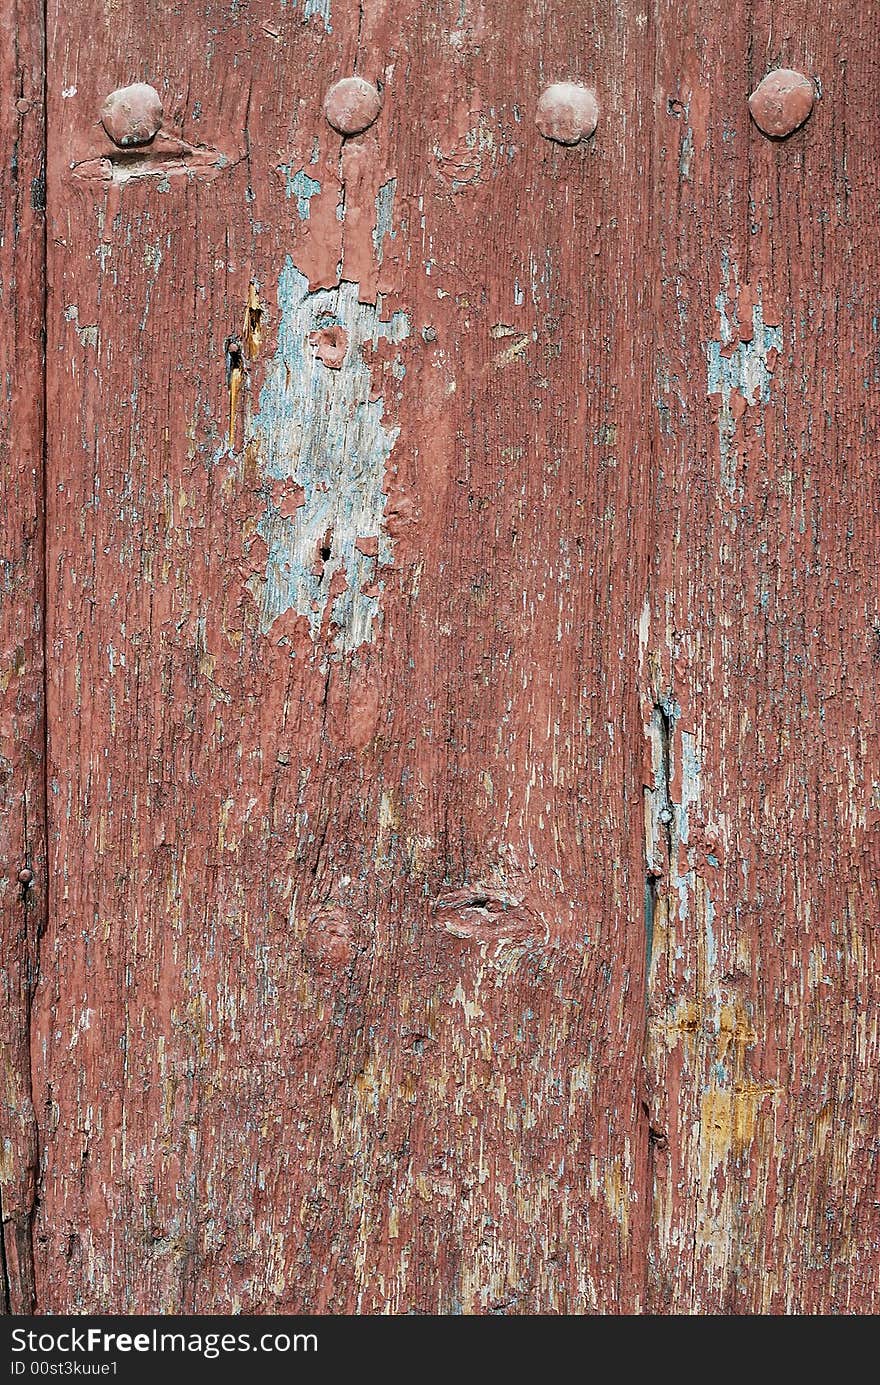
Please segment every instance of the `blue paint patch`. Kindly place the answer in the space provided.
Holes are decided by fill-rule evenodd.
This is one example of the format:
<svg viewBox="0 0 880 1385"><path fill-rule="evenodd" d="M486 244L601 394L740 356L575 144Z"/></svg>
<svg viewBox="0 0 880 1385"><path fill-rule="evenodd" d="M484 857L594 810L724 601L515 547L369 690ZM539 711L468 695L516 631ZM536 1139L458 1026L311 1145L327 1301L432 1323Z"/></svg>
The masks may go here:
<svg viewBox="0 0 880 1385"><path fill-rule="evenodd" d="M304 0L304 19L307 20L314 16L320 17L328 34L332 33L331 18L331 0Z"/></svg>
<svg viewBox="0 0 880 1385"><path fill-rule="evenodd" d="M719 430L719 444L722 484L732 499L735 494L738 455L734 446L736 420L731 405L731 395L739 393L749 408L769 403L772 365L767 363L772 352L781 353L783 342L782 331L779 326L765 324L760 294L752 309L752 340L734 342L739 332L739 326L727 294L731 268L728 255L722 254L722 279L724 285L715 302L719 315L719 338L707 343L707 394L720 397Z"/></svg>
<svg viewBox="0 0 880 1385"><path fill-rule="evenodd" d="M372 638L382 584L377 570L393 560L393 542L384 527L385 494L383 488L386 465L399 430L383 425L384 399L372 399L373 382L360 348L385 340L398 344L410 335L410 322L402 311L382 322L380 304L360 304L358 283L344 282L334 289L309 292L308 282L288 256L278 282L278 347L259 395L259 411L252 421L251 436L263 475L274 482L288 480L302 487L305 502L289 517L270 504L257 529L268 546L267 572L250 586L260 606L262 629L267 632L279 615L292 610L307 618L313 640L319 638L329 603L333 575L343 571L347 588L333 599L329 614L336 627L334 642L339 651L355 649ZM324 367L308 339L311 332L326 326L341 326L349 336L346 356L339 370ZM376 541L376 557L363 555L355 544L364 539ZM329 548L329 556L319 562L320 550Z"/></svg>
<svg viewBox="0 0 880 1385"><path fill-rule="evenodd" d="M722 355L722 348L730 343L731 335L723 310L721 340L707 343L708 394L720 394L729 401L730 393L735 390L741 393L749 406L770 401L771 370L766 366L770 351L780 352L782 345L781 327L764 325L762 304L758 303L753 308L753 340L739 343L730 355Z"/></svg>
<svg viewBox="0 0 880 1385"><path fill-rule="evenodd" d="M386 235L393 241L396 237L396 233L393 229L393 205L397 182L396 178L392 178L381 186L376 198L376 222L373 234L373 243L378 265L382 265L384 258L384 243Z"/></svg>
<svg viewBox="0 0 880 1385"><path fill-rule="evenodd" d="M704 908L705 914L705 958L706 970L710 978L714 975L717 963L717 957L716 942L714 930L714 907L711 899L706 891Z"/></svg>
<svg viewBox="0 0 880 1385"><path fill-rule="evenodd" d="M331 12L331 0L302 0L303 20L308 21L312 16L317 16L322 20L326 33L332 33L330 18ZM287 0L281 0L281 8L285 8Z"/></svg>
<svg viewBox="0 0 880 1385"><path fill-rule="evenodd" d="M310 216L310 199L321 192L321 185L319 181L310 177L302 168L292 174L290 165L282 165L281 170L285 175L285 195L288 200L295 195L297 202L297 213L300 220L307 220Z"/></svg>

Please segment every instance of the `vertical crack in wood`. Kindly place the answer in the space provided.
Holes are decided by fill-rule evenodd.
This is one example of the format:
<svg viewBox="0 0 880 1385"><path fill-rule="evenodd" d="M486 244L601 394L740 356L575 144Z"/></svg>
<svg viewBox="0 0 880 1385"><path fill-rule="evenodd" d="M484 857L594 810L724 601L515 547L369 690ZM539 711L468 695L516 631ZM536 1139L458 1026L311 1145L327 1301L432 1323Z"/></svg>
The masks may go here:
<svg viewBox="0 0 880 1385"><path fill-rule="evenodd" d="M229 336L224 343L225 375L228 398L228 421L227 448L232 451L235 445L235 429L238 399L245 371L242 343L237 337Z"/></svg>
<svg viewBox="0 0 880 1385"><path fill-rule="evenodd" d="M6 1284L11 1312L32 1313L36 1311L34 1240L34 1221L39 1204L40 1152L39 1126L33 1100L34 1047L33 1014L35 993L39 981L41 941L48 919L48 746L46 624L46 519L44 502L40 527L42 554L42 592L40 601L42 622L42 762L40 780L40 815L35 829L27 821L27 798L23 803L26 864L42 861L46 878L39 894L34 895L28 883L21 889L22 931L25 941L26 974L21 978L25 1001L24 1033L22 1045L25 1095L29 1105L30 1142L27 1173L30 1192L29 1202L12 1226L16 1238L15 1259L20 1271L15 1304L11 1279L7 1273ZM45 417L45 356L46 284L44 273L43 286L43 388L43 421ZM42 495L45 502L45 427L43 422L42 441L43 463ZM8 1270L4 1245L4 1272ZM38 836L38 842L31 841L34 830ZM44 221L43 248L45 257L45 225Z"/></svg>
<svg viewBox="0 0 880 1385"><path fill-rule="evenodd" d="M48 468L49 457L46 425L48 396L47 363L48 281L48 84L47 58L48 0L43 0L40 12L39 55L41 70L42 133L41 172L43 195L40 260L41 270L40 335L41 383L40 419L41 515L39 524L41 572L40 608L41 612L42 738L41 815L38 829L42 836L40 856L44 862L45 878L39 898L39 913L33 921L33 944L31 956L31 973L27 979L27 1049L28 1059L27 1088L31 1103L33 1176L31 1198L22 1252L28 1277L30 1303L22 1308L33 1313L37 1308L34 1244L34 1224L39 1205L42 1174L40 1128L33 1102L34 1089L35 1041L33 1030L34 999L40 976L41 940L48 926L50 887L48 824L49 802L48 638L47 623L49 573L47 520ZM34 912L34 905L26 894L23 903L26 925L28 912Z"/></svg>
<svg viewBox="0 0 880 1385"><path fill-rule="evenodd" d="M357 30L355 41L355 51L354 72L358 73L360 69L361 53L361 45L364 21L364 0L359 0Z"/></svg>
<svg viewBox="0 0 880 1385"><path fill-rule="evenodd" d="M661 1113L665 1105L663 1093L656 1091L656 1037L652 1000L660 982L659 974L667 950L673 876L678 842L675 809L672 798L673 752L677 708L673 698L656 696L645 731L649 740L651 780L644 788L645 840L645 1025L643 1042L645 1091L642 1107L647 1126L644 1193L646 1213L643 1292L647 1301L650 1289L650 1250L657 1214L655 1154L668 1145L666 1121Z"/></svg>
<svg viewBox="0 0 880 1385"><path fill-rule="evenodd" d="M658 667L649 676L651 714L645 729L650 742L652 782L644 787L645 839L645 892L644 1021L642 1035L642 1078L645 1085L642 1109L647 1129L640 1166L645 1184L638 1190L643 1205L640 1277L640 1312L647 1312L651 1286L650 1256L657 1220L655 1149L665 1137L655 1126L653 1083L654 1068L651 1004L659 925L666 923L667 899L663 888L668 889L672 859L671 782L671 741L674 730L673 703L662 697ZM661 462L661 416L654 412L647 433L649 457L647 502L652 513L657 513L663 482ZM646 6L646 64L653 89L661 91L657 3ZM646 555L649 566L645 595L644 634L639 637L646 642L652 608L655 604L652 579L662 570L661 547L666 537L661 515L651 531L657 536L654 552ZM647 184L652 194L647 200L648 233L653 239L658 183L657 141L659 132L656 118L650 126L647 144ZM648 290L651 331L650 350L652 375L658 367L656 327L663 313L661 275L652 277Z"/></svg>
<svg viewBox="0 0 880 1385"><path fill-rule="evenodd" d="M251 280L249 284L248 293L244 314L241 338L244 354L248 360L253 361L258 357L262 341L263 324L262 322L264 309L259 297L256 282Z"/></svg>
<svg viewBox="0 0 880 1385"><path fill-rule="evenodd" d="M4 1228L3 1234L0 1234L0 1314L9 1316L12 1312L9 1275L5 1247L5 1219L2 1192L2 1184L0 1184L0 1227Z"/></svg>
<svg viewBox="0 0 880 1385"><path fill-rule="evenodd" d="M670 787L671 771L671 738L674 727L673 713L667 706L657 703L654 707L651 720L652 746L654 753L654 788L645 788L648 830L646 837L645 923L646 927L645 994L646 1010L649 1002L651 965L654 947L654 926L660 901L659 897L661 882L668 882L673 849L672 833L673 815Z"/></svg>
<svg viewBox="0 0 880 1385"><path fill-rule="evenodd" d="M33 1096L34 1050L31 1015L39 964L39 939L46 919L46 687L45 340L47 293L46 268L46 9L40 0L20 0L10 9L9 42L0 48L0 86L5 94L2 118L2 196L0 200L0 283L10 321L0 352L0 374L9 385L0 432L2 507L7 521L0 598L2 668L0 672L0 736L4 752L0 759L0 837L5 842L0 902L0 948L3 954L0 1045L3 1103L0 1134L0 1314L27 1315L35 1310L33 1234L39 1155Z"/></svg>

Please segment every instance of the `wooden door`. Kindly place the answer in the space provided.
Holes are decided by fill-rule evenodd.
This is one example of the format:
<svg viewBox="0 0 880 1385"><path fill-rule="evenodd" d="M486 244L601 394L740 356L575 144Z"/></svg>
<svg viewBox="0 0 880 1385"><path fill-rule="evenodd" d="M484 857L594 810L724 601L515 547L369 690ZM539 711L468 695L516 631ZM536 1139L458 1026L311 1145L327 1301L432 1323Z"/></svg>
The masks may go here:
<svg viewBox="0 0 880 1385"><path fill-rule="evenodd" d="M878 758L877 141L880 41L868 7L814 0L621 0L613 5L544 0L285 0L153 11L51 1L16 0L4 22L2 246L5 542L2 595L4 1136L2 1200L6 1308L19 1312L870 1313L878 1309ZM798 69L821 99L789 138L768 138L749 115L748 94L774 68ZM541 91L559 79L587 84L600 103L596 134L572 146L541 136L534 119ZM151 143L115 144L99 117L108 93L149 82L164 111ZM342 138L324 114L328 89L355 73L379 91L382 110L363 132ZM119 104L104 119L120 139L133 133Z"/></svg>

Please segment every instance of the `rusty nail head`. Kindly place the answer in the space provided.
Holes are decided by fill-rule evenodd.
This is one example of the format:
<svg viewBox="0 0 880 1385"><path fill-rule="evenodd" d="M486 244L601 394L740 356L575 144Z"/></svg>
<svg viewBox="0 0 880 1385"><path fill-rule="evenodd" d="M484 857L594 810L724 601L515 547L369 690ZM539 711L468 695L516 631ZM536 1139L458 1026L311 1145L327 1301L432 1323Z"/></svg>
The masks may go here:
<svg viewBox="0 0 880 1385"><path fill-rule="evenodd" d="M19 883L24 886L29 886L33 881L33 872L27 867L23 867L18 871L17 878Z"/></svg>
<svg viewBox="0 0 880 1385"><path fill-rule="evenodd" d="M593 91L581 85L569 82L558 82L550 85L542 92L537 105L535 120L538 130L544 138L567 145L573 145L592 136L597 126L599 115L598 101Z"/></svg>
<svg viewBox="0 0 880 1385"><path fill-rule="evenodd" d="M327 92L324 101L324 112L329 124L340 134L347 136L359 134L373 124L381 110L382 98L377 88L362 77L350 76L337 81Z"/></svg>
<svg viewBox="0 0 880 1385"><path fill-rule="evenodd" d="M763 133L774 138L784 138L803 125L811 113L816 97L815 84L802 73L789 69L778 69L766 75L751 94L748 103L752 117Z"/></svg>
<svg viewBox="0 0 880 1385"><path fill-rule="evenodd" d="M32 104L30 100L26 98L21 98L16 103L16 109L18 113L25 114L29 112Z"/></svg>
<svg viewBox="0 0 880 1385"><path fill-rule="evenodd" d="M136 83L127 87L115 90L105 99L100 116L101 122L109 138L119 147L126 148L142 146L151 143L161 127L163 118L163 108L158 92L151 86L145 83Z"/></svg>

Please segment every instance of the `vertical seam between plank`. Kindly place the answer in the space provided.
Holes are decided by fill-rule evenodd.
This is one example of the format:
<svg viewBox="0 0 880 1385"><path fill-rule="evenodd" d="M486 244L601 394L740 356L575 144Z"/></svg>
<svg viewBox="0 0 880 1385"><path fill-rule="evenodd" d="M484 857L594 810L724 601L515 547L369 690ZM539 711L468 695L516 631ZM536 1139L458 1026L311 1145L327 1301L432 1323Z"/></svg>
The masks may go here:
<svg viewBox="0 0 880 1385"><path fill-rule="evenodd" d="M28 1007L28 1028L29 1082L32 1106L34 1098L35 1040L33 1019L36 991L40 981L41 939L48 926L51 879L49 864L49 798L48 614L49 568L47 511L48 507L48 440L47 417L48 393L48 221L49 217L48 82L48 0L43 0L39 11L41 24L40 43L42 88L42 177L44 186L41 259L41 352L42 358L40 416L41 490L41 517L39 527L41 547L42 576L40 598L42 610L42 814L43 856L45 873L41 915L36 922L33 958L33 974ZM42 1176L42 1151L40 1125L36 1109L32 1109L34 1149L34 1184L29 1223L28 1248L32 1294L31 1312L37 1312L36 1269L34 1251L34 1226L39 1207Z"/></svg>

